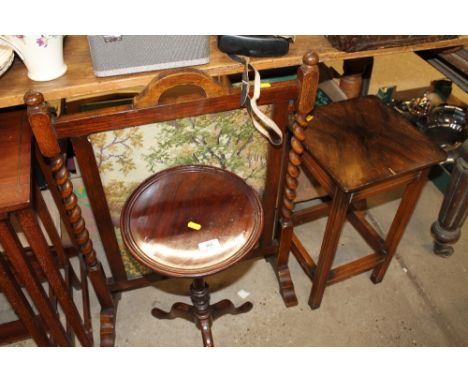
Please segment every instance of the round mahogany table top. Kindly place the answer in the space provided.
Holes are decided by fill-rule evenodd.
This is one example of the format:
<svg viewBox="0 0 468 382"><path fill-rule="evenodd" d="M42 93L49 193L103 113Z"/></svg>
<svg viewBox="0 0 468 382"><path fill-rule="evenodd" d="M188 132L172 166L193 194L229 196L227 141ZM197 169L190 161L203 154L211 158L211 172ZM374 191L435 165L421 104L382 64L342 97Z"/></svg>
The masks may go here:
<svg viewBox="0 0 468 382"><path fill-rule="evenodd" d="M257 193L238 176L228 171L210 166L191 165L175 167L160 172L145 180L131 195L124 206L121 217L121 231L123 240L132 255L143 264L161 274L179 277L201 277L218 272L239 261L256 245L263 227L263 210Z"/></svg>

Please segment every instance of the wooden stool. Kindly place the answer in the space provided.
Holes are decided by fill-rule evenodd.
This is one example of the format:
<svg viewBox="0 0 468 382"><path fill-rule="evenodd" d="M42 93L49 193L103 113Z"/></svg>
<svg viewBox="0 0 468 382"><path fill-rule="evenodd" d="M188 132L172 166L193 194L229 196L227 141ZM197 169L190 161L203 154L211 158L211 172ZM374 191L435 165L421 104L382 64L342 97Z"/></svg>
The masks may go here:
<svg viewBox="0 0 468 382"><path fill-rule="evenodd" d="M122 212L121 221L122 237L128 249L137 260L155 271L168 276L194 278L190 291L193 306L179 302L173 305L170 312L164 312L156 307L152 311L152 315L160 319L172 319L178 317L195 322L202 332L204 346L214 346L211 331L212 321L226 313L235 314L247 312L253 307L249 301L236 309L230 300L223 300L213 305L209 305L209 291L203 277L221 271L238 262L253 249L259 238L263 225L263 211L257 194L240 178L234 174L222 169L206 166L181 166L165 170L149 178L134 191L127 201Z"/></svg>
<svg viewBox="0 0 468 382"><path fill-rule="evenodd" d="M287 306L296 305L297 301L287 267L289 248L313 283L309 304L313 310L320 306L326 286L330 285L369 270L373 270L371 279L375 284L382 280L408 223L427 177L430 166L444 160L446 154L415 128L401 115L387 107L377 97L369 96L332 104L317 108L308 124L303 123L305 116L296 116L286 178L281 228L280 251L278 258L278 269L283 271L279 276L282 294ZM398 211L384 240L365 219L362 209L367 198L406 185ZM342 229L347 218L372 249L374 253L331 270ZM301 164L305 173L315 178L329 194L331 201L308 209L292 212L296 185L294 173ZM317 264L311 258L293 231L293 226L307 222L328 214L328 219Z"/></svg>

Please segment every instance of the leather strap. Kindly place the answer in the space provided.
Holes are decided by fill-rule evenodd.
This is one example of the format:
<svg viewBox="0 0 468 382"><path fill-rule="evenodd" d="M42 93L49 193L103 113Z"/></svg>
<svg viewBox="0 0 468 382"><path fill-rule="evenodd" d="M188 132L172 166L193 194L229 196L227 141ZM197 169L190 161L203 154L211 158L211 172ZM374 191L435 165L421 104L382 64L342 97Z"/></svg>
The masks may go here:
<svg viewBox="0 0 468 382"><path fill-rule="evenodd" d="M283 140L283 136L282 132L275 122L262 112L257 105L257 101L260 96L260 89L261 85L260 80L260 75L258 71L250 62L250 57L234 55L229 55L232 59L245 65L242 77L241 96L241 105L245 106L252 120L254 127L275 146L281 145ZM254 71L254 88L252 97L249 93L250 84L249 79L249 70Z"/></svg>

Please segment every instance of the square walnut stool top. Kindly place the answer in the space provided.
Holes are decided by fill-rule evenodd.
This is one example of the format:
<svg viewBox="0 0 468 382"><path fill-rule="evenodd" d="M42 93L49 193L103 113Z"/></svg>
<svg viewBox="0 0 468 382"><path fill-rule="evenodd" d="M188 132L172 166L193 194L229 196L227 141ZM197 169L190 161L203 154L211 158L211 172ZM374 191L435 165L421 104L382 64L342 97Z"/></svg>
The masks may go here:
<svg viewBox="0 0 468 382"><path fill-rule="evenodd" d="M284 192L286 201L282 204L291 211L291 215L283 214L278 262L280 290L286 305L291 306L298 304L287 263L290 249L313 284L309 304L313 310L320 306L326 286L372 269L371 280L375 283L381 282L407 226L426 180L429 168L445 159L445 152L433 143L401 115L385 105L374 95L340 102L317 108L313 114L313 119L306 125L303 115L296 116ZM386 237L381 237L365 218L366 198L402 186L406 186L401 201ZM342 229L347 219L374 252L351 262L332 268ZM297 182L294 176L299 165L307 176L314 177L327 192L330 200L316 206L296 211L292 210ZM294 226L328 215L317 265L294 233Z"/></svg>
<svg viewBox="0 0 468 382"><path fill-rule="evenodd" d="M445 153L420 132L400 114L385 106L376 96L369 96L331 104L316 109L313 118L305 132L304 149L314 158L341 189L346 192L357 191L382 181L426 168L440 162L445 159Z"/></svg>

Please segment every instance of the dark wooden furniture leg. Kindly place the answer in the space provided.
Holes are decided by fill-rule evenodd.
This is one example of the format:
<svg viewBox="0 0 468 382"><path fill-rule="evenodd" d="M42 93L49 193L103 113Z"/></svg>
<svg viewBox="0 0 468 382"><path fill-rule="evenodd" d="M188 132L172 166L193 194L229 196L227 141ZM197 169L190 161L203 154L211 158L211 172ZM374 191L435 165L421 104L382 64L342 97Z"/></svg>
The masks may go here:
<svg viewBox="0 0 468 382"><path fill-rule="evenodd" d="M309 300L309 304L312 309L316 309L320 307L326 285L333 262L343 226L345 222L352 195L351 193L348 194L337 188L334 195L323 239L317 267L313 281L313 285Z"/></svg>
<svg viewBox="0 0 468 382"><path fill-rule="evenodd" d="M48 278L50 287L60 304L66 315L67 319L83 346L92 346L92 341L85 330L79 313L76 306L73 302L72 296L67 291L68 288L61 276L60 272L49 253L48 245L38 223L37 218L33 211L29 209L17 211L16 216L31 247L35 256Z"/></svg>
<svg viewBox="0 0 468 382"><path fill-rule="evenodd" d="M463 151L461 156L457 159L452 172L450 186L444 199L438 216L438 220L432 224L431 231L434 237L434 245L433 250L435 254L445 257L452 255L454 251L452 245L460 239L461 229L468 214L468 139L463 143Z"/></svg>
<svg viewBox="0 0 468 382"><path fill-rule="evenodd" d="M297 305L298 301L294 289L294 285L290 273L288 264L290 247L293 236L293 229L294 227L292 221L281 219L280 222L280 237L279 239L280 243L275 267L280 289L280 293L286 306L289 307Z"/></svg>
<svg viewBox="0 0 468 382"><path fill-rule="evenodd" d="M373 65L373 57L367 57L363 58L344 60L343 67L344 73L340 81L340 86L349 99L367 95L368 92Z"/></svg>
<svg viewBox="0 0 468 382"><path fill-rule="evenodd" d="M195 323L202 333L203 343L205 347L210 347L214 346L211 330L212 322L218 318L226 314L230 314L234 315L249 312L253 307L252 303L247 302L236 308L230 300L225 299L211 305L209 303L210 298L208 285L203 278L195 278L192 283L190 289L190 295L193 305L178 302L174 304L168 313L158 308L153 308L151 312L153 316L159 319L167 319L182 318Z"/></svg>
<svg viewBox="0 0 468 382"><path fill-rule="evenodd" d="M214 346L214 343L211 330L213 319L211 313L211 308L209 302L210 299L208 286L205 282L203 278L195 278L190 288L190 295L194 308L194 321L201 331L204 345L210 347Z"/></svg>
<svg viewBox="0 0 468 382"><path fill-rule="evenodd" d="M373 270L371 277L372 283L378 283L382 281L385 274L395 253L399 243L411 218L424 185L426 183L429 170L429 168L420 172L418 177L407 186L403 195L398 209L385 240L384 249L386 253L384 261Z"/></svg>
<svg viewBox="0 0 468 382"><path fill-rule="evenodd" d="M18 316L25 327L38 346L51 346L45 330L38 318L35 315L29 303L22 292L21 289L2 256L0 254L0 288L7 298L15 312Z"/></svg>
<svg viewBox="0 0 468 382"><path fill-rule="evenodd" d="M43 317L43 323L47 328L54 343L60 346L70 346L70 341L49 299L41 285L40 281L32 270L24 255L24 251L10 223L6 221L0 221L0 242L8 255L9 260L12 266L19 278L19 281L23 284L38 310L41 317Z"/></svg>

